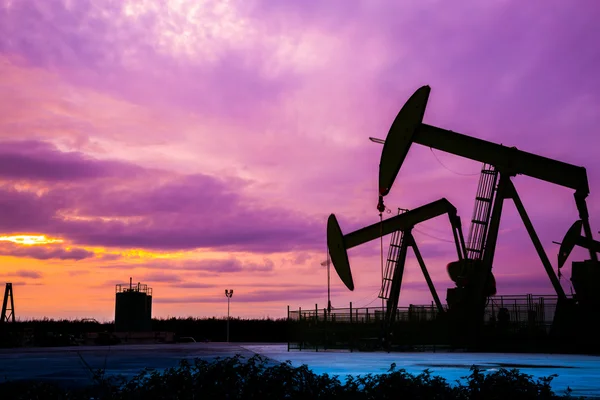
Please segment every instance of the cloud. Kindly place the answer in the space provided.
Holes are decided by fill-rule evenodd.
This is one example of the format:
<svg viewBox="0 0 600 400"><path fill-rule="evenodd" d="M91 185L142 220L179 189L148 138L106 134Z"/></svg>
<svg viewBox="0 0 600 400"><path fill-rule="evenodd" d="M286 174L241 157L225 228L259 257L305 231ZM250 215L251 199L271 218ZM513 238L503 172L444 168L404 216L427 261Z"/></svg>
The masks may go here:
<svg viewBox="0 0 600 400"><path fill-rule="evenodd" d="M181 281L181 277L178 275L173 273L157 272L150 272L152 273L145 274L141 277L141 281L148 284L159 283L177 283Z"/></svg>
<svg viewBox="0 0 600 400"><path fill-rule="evenodd" d="M380 146L367 141L368 136L384 137L399 108L417 87L428 83L432 89L424 122L587 167L592 193L588 200L593 226L600 206L594 194L600 182L596 139L588 134L600 125L600 83L595 41L599 34L597 1L582 0L577 7L555 0L543 7L514 0L493 0L471 4L454 4L433 0L416 2L374 1L327 1L277 2L262 0L203 1L201 6L193 0L94 2L90 0L0 0L0 140L7 140L0 153L0 230L4 233L43 233L63 238L76 247L109 247L111 255L99 255L113 268L142 270L145 266L115 255L129 248L169 252L202 248L224 253L249 252L251 260L278 259L271 252L286 252L285 271L302 282L306 271L316 272L322 259L307 260L308 252L324 253L326 215L335 212L345 233L377 221L377 180ZM416 145L411 148L386 205L413 208L445 196L459 209L466 234L477 186L480 164ZM552 240L560 240L577 216L571 191L519 176L514 181L551 260L556 260ZM536 253L510 204L504 210L496 259L497 271L517 274L535 262ZM275 279L281 270L273 264L223 260L224 254L208 262L152 260L149 270L176 268L210 278L226 272L239 281L249 281L254 274ZM429 269L442 277L444 264L455 258L451 235L446 219L419 224L414 233ZM359 277L379 266L379 248L377 241L350 251ZM511 290L525 290L536 281L516 278Z"/></svg>
<svg viewBox="0 0 600 400"><path fill-rule="evenodd" d="M112 261L117 260L123 257L122 254L110 253L104 253L100 254L96 254L96 257L100 259L108 261Z"/></svg>
<svg viewBox="0 0 600 400"><path fill-rule="evenodd" d="M282 302L292 302L322 297L326 290L322 287L303 287L299 285L292 290L265 290L245 292L239 293L235 292L234 299L237 303L259 303ZM211 295L205 296L183 296L175 298L158 298L154 300L158 303L223 303L222 298ZM332 294L342 293L346 290L339 288L332 288Z"/></svg>
<svg viewBox="0 0 600 400"><path fill-rule="evenodd" d="M238 259L231 258L226 260L203 260L198 262L197 266L199 270L222 273L241 272L241 271L248 272L268 272L273 270L274 264L272 260L266 259L261 263L247 262L243 262Z"/></svg>
<svg viewBox="0 0 600 400"><path fill-rule="evenodd" d="M92 252L81 248L66 248L60 245L54 244L25 246L5 241L0 243L0 255L6 256L31 258L41 260L59 259L60 260L73 260L77 261L92 258L96 255Z"/></svg>
<svg viewBox="0 0 600 400"><path fill-rule="evenodd" d="M554 290L548 277L543 271L544 270L540 267L538 273L514 274L504 274L500 272L495 275L498 289L506 294L515 293L522 293L524 288L527 288L529 294L530 293L540 295L555 294ZM564 286L568 287L568 283Z"/></svg>
<svg viewBox="0 0 600 400"><path fill-rule="evenodd" d="M177 283L172 286L178 288L183 289L198 289L213 288L217 286L216 284L203 283L199 282L186 282L182 283Z"/></svg>
<svg viewBox="0 0 600 400"><path fill-rule="evenodd" d="M0 178L14 180L39 180L48 182L59 181L70 181L89 180L107 177L113 177L128 178L145 171L129 163L114 161L101 161L93 159L77 152L61 152L48 142L26 140L24 141L4 141L0 150Z"/></svg>
<svg viewBox="0 0 600 400"><path fill-rule="evenodd" d="M200 174L184 176L172 175L170 180L150 184L145 178L131 179L127 185L114 183L104 184L87 180L78 185L72 184L68 187L51 187L41 193L17 189L14 185L6 184L0 187L0 191L3 195L0 228L8 234L15 232L42 232L64 238L75 244L115 247L171 250L201 248L220 248L224 250L250 250L259 252L286 251L296 248L310 248L320 242L318 222L300 214L280 207L259 204L256 199L245 197L242 192L246 183L239 179L222 179ZM101 161L91 161L98 173L122 166L128 171L132 166ZM41 177L36 171L44 168L43 164L32 163L29 167L27 176ZM56 160L71 159L70 155L54 150L53 156ZM70 251L74 258L90 255L80 251ZM42 250L27 250L27 252L41 256ZM77 160L84 164L84 159Z"/></svg>
<svg viewBox="0 0 600 400"><path fill-rule="evenodd" d="M15 281L17 282L12 282L12 285L15 286L42 286L46 284L39 282L31 282L19 281Z"/></svg>
<svg viewBox="0 0 600 400"><path fill-rule="evenodd" d="M46 2L35 0L11 4L0 16L0 37L12 36L13 40L0 40L0 51L23 55L29 63L46 68L70 70L72 80L76 83L102 87L113 92L125 93L157 103L162 103L161 98L145 84L144 79L160 79L163 83L161 91L169 92L170 101L174 104L207 114L221 113L240 118L255 119L254 110L264 102L277 101L280 94L295 83L286 76L275 76L257 70L262 59L273 45L261 43L262 35L253 34L257 28L247 26L242 16L230 5L223 7L219 2L207 1L200 7L190 1L182 2L182 9L174 2L168 1L159 5L153 2L96 3L89 0L83 0L74 6L60 0ZM23 32L19 27L23 24L35 24L35 32ZM185 84L178 76L196 76ZM226 18L228 22L225 26L214 18ZM112 79L103 74L102 70L111 70ZM257 101L254 95L258 91L262 92L261 100ZM254 102L253 111L244 105ZM38 40L40 35L47 34L44 41ZM185 27L183 31L175 26Z"/></svg>
<svg viewBox="0 0 600 400"><path fill-rule="evenodd" d="M308 254L306 253L302 253L298 255L297 255L293 261L292 260L293 264L298 265L303 265L312 257Z"/></svg>
<svg viewBox="0 0 600 400"><path fill-rule="evenodd" d="M167 284L170 288L187 289L195 289L212 288L218 286L216 283L197 282L193 282L194 276L185 275L185 276L176 273L156 272L150 272L143 274L139 277L141 282L151 285L158 283Z"/></svg>
<svg viewBox="0 0 600 400"><path fill-rule="evenodd" d="M140 267L146 268L152 271L158 270L165 270L207 272L218 275L219 274L243 272L261 273L265 273L273 271L275 266L274 262L268 258L264 258L262 262L256 262L243 260L232 257L224 259L175 260L171 260L157 259L146 261L142 264L108 264L100 266L100 268L107 269L128 269ZM173 274L152 272L148 276L154 278L158 281L165 279L172 282L179 282L180 278Z"/></svg>
<svg viewBox="0 0 600 400"><path fill-rule="evenodd" d="M90 271L88 270L71 270L67 272L69 276L78 276L90 274Z"/></svg>
<svg viewBox="0 0 600 400"><path fill-rule="evenodd" d="M38 279L42 278L43 274L41 272L32 270L18 270L13 272L4 274L6 276L13 276L17 277L34 279Z"/></svg>

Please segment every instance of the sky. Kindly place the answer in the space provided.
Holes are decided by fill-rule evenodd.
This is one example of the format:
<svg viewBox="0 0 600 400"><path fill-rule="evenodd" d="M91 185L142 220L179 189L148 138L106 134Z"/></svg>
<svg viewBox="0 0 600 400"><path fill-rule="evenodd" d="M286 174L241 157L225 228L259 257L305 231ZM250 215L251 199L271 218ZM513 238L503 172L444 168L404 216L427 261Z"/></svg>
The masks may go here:
<svg viewBox="0 0 600 400"><path fill-rule="evenodd" d="M382 146L368 141L369 136L384 138L399 109L418 87L429 84L432 90L423 122L588 168L591 193L588 199L593 233L600 229L600 160L597 156L600 98L599 1L499 0L476 1L408 0L0 0L0 281L13 282L16 316L22 319L44 317L114 319L115 285L133 280L153 287L153 316L220 317L228 313L224 289L234 289L230 315L249 318L282 317L291 309L327 306L326 230L327 215L335 212L344 233L377 222L378 166ZM411 149L386 203L393 216L398 207L410 209L445 197L456 207L468 234L481 164L417 145ZM505 203L494 267L499 294L552 294L552 288L513 204ZM559 242L577 217L572 190L519 175L513 179L555 270ZM331 292L333 307L377 306L381 274L380 240L349 250L356 290L349 292L332 269ZM448 218L440 217L416 226L414 234L441 299L451 284L444 267L456 257ZM413 255L409 253L400 305L431 303L432 299ZM587 258L579 249L569 258L561 283L569 293L570 261Z"/></svg>

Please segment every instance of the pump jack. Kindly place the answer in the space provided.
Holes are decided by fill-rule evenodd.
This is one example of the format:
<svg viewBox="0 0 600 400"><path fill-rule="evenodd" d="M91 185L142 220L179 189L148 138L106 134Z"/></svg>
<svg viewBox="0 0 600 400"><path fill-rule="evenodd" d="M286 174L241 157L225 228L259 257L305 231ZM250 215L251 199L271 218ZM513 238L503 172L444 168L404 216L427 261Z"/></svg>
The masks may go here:
<svg viewBox="0 0 600 400"><path fill-rule="evenodd" d="M413 227L417 224L447 213L451 224L459 260L463 260L467 252L465 245L461 227L461 222L456 209L447 199L443 198L395 216L344 235L334 214L329 215L327 226L327 243L332 263L339 277L348 289L354 290L354 284L348 257L347 250L394 232L403 231L403 236L396 262L397 266L394 270L386 309L384 335L388 336L391 324L395 319L408 247L412 247L418 261L439 313L444 313L444 309L427 270L420 252L412 234Z"/></svg>
<svg viewBox="0 0 600 400"><path fill-rule="evenodd" d="M573 263L572 277L579 304L592 302L596 305L598 296L589 292L591 288L600 278L597 251L592 235L586 201L589 191L586 169L519 150L422 123L430 91L430 86L423 86L412 95L399 112L393 123L385 140L371 139L384 144L379 167L379 189L380 203L390 190L413 142L418 144L459 156L491 165L498 171L499 181L495 193L484 252L480 262L472 263L468 259L462 267L465 279L454 288L448 289L447 297L449 310L454 312L467 333L476 334L482 322L487 298L485 290L493 276L492 267L504 200L510 198L514 203L559 299L555 324L559 314L568 315L576 303L567 298L516 190L511 180L514 175L524 175L576 190L574 195L584 236L575 238L589 250L590 259L582 263Z"/></svg>
<svg viewBox="0 0 600 400"><path fill-rule="evenodd" d="M598 267L590 259L582 262L572 262L572 280L575 291L577 295L577 299L581 306L583 314L592 314L597 313L600 308L600 296L597 295L597 284L599 276ZM583 222L579 219L571 227L566 234L561 244L558 256L558 269L562 268L571 252L576 245L587 249L594 252L600 252L600 242L593 240L587 240L581 233ZM597 274L593 280L588 278L589 274Z"/></svg>

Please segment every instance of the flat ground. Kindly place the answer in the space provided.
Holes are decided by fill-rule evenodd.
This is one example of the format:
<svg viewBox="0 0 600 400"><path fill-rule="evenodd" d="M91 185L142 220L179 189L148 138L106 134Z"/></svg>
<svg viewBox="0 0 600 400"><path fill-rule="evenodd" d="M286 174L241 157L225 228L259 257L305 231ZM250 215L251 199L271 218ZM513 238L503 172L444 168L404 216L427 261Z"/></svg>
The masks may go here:
<svg viewBox="0 0 600 400"><path fill-rule="evenodd" d="M181 359L203 358L208 360L240 354L246 358L258 353L276 362L292 361L293 366L308 365L315 373L327 373L342 376L386 372L392 363L396 363L397 368L404 368L410 373L417 374L428 368L436 375L444 376L450 383L469 374L469 368L475 364L486 370L502 368L516 368L535 377L557 374L552 385L556 393L562 393L569 385L573 395L600 397L600 357L573 355L452 353L395 353L373 352L366 353L337 351L320 352L308 351L287 351L287 344L217 343L193 343L166 345L123 345L107 347L87 346L44 348L0 349L0 380L49 380L72 386L91 384L90 372L85 363L94 369L105 368L107 374L132 377L146 367L159 370L176 366Z"/></svg>

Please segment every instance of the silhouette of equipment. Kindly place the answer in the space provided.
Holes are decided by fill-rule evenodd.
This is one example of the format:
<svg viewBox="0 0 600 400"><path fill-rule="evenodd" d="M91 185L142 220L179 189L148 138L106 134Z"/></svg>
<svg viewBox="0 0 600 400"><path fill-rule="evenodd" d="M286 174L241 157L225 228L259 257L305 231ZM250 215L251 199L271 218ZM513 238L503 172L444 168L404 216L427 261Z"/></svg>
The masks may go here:
<svg viewBox="0 0 600 400"><path fill-rule="evenodd" d="M592 260L585 260L578 262L572 262L571 281L577 297L577 301L581 309L580 314L596 315L596 319L600 320L597 315L600 309L600 297L598 293L597 284L600 280L600 270L597 263ZM581 235L581 230L584 225L583 221L577 220L567 232L560 246L558 257L558 269L562 268L575 246L579 246L595 253L600 251L600 242ZM596 327L592 332L596 331Z"/></svg>
<svg viewBox="0 0 600 400"><path fill-rule="evenodd" d="M466 252L461 226L461 222L456 209L446 198L438 200L382 221L344 235L334 214L329 215L327 227L327 242L331 260L338 275L348 289L354 290L354 284L348 257L347 250L397 231L403 231L403 237L397 257L391 284L390 293L387 297L387 303L385 319L385 335L389 334L389 329L395 318L401 287L408 247L411 247L418 261L439 313L444 313L444 308L440 300L412 234L413 227L420 223L447 213L453 230L458 260L464 259Z"/></svg>
<svg viewBox="0 0 600 400"><path fill-rule="evenodd" d="M370 138L374 142L383 144L379 168L379 195L378 210L384 209L383 198L389 194L410 148L413 143L490 165L497 176L489 198L477 198L478 201L489 202L490 213L487 220L483 222L485 229L479 240L481 254L475 256L476 248L469 258L459 252L459 260L448 264L448 273L457 286L447 290L448 313L452 320L451 329L454 338L470 344L480 342L487 297L495 293L495 283L492 271L504 199L512 199L558 297L558 302L551 334L562 337L579 338L584 336L584 331L596 332L599 319L600 296L595 289L600 278L597 252L600 244L593 240L586 201L589 191L586 169L581 167L522 151L514 147L509 147L422 123L430 92L430 86L422 86L410 97L395 118L385 140ZM571 279L576 293L574 298L567 298L563 289L511 179L517 175L523 175L575 190L574 197L579 217L563 242L559 256L559 268L563 265L575 244L584 247L589 251L590 259L582 262L574 262ZM334 266L340 277L350 290L354 289L346 250L377 237L379 233L378 223L343 236L335 218L332 214L328 222L328 241ZM384 234L409 228L419 221L417 217L410 223L399 223L406 214L382 222ZM419 218L428 218L425 213Z"/></svg>
<svg viewBox="0 0 600 400"><path fill-rule="evenodd" d="M15 322L15 318L13 292L12 283L6 283L1 312L0 317L0 323L9 322Z"/></svg>
<svg viewBox="0 0 600 400"><path fill-rule="evenodd" d="M558 256L558 269L563 267L571 252L576 245L585 248L594 252L600 252L600 242L594 240L590 240L580 234L583 225L583 221L579 220L575 222L567 232L561 244Z"/></svg>

